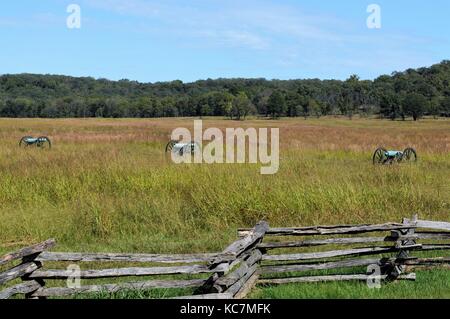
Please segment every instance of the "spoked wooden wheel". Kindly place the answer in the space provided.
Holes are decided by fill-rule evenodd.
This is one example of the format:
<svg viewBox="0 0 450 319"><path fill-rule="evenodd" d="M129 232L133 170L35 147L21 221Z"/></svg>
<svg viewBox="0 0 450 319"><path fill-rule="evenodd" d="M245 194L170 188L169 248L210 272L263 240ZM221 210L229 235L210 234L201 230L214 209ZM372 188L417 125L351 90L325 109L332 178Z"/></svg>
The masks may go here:
<svg viewBox="0 0 450 319"><path fill-rule="evenodd" d="M36 145L38 148L45 149L51 149L51 142L49 138L47 137L39 137L37 142Z"/></svg>
<svg viewBox="0 0 450 319"><path fill-rule="evenodd" d="M383 148L378 148L375 152L373 156L373 164L376 165L380 165L385 164L388 159L386 153L387 155L387 150Z"/></svg>
<svg viewBox="0 0 450 319"><path fill-rule="evenodd" d="M165 151L166 153L171 152L172 152L172 150L174 146L174 145L178 143L178 141L172 140L166 145Z"/></svg>
<svg viewBox="0 0 450 319"><path fill-rule="evenodd" d="M30 136L24 136L24 138L23 136L19 142L19 147L23 147L24 148L29 146L29 143L28 145L27 140L34 138Z"/></svg>
<svg viewBox="0 0 450 319"><path fill-rule="evenodd" d="M179 154L177 155L181 156L188 155L194 155L195 151L196 153L196 148L197 146L195 142L193 141L189 142L191 143L186 143L181 149L180 147Z"/></svg>
<svg viewBox="0 0 450 319"><path fill-rule="evenodd" d="M408 148L404 150L403 154L402 161L407 162L416 162L417 160L417 154L414 148Z"/></svg>

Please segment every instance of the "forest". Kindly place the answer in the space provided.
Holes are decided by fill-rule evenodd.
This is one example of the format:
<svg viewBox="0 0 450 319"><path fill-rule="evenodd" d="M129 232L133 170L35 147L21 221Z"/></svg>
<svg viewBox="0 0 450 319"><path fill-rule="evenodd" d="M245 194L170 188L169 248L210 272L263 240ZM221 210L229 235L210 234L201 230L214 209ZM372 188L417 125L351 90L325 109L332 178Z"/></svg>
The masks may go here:
<svg viewBox="0 0 450 319"><path fill-rule="evenodd" d="M362 80L355 74L344 81L311 79L298 80L234 79L210 79L187 83L178 80L170 82L142 83L128 80L111 81L106 79L95 79L91 77L75 77L55 75L20 74L0 76L0 117L41 118L72 118L76 117L135 118L205 116L223 116L239 120L252 115L276 118L281 117L318 117L330 115L343 115L351 118L355 115L373 116L395 120L410 118L417 120L424 116L443 117L450 117L450 61L446 60L431 66L383 75L373 80Z"/></svg>

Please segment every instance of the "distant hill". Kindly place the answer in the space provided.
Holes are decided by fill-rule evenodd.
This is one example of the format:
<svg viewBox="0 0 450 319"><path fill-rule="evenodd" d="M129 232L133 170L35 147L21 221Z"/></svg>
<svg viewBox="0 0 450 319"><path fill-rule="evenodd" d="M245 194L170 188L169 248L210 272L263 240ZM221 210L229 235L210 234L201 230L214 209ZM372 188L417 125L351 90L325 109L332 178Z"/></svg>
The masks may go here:
<svg viewBox="0 0 450 319"><path fill-rule="evenodd" d="M20 74L0 76L0 117L162 117L185 116L226 116L242 118L250 114L257 114L271 116L320 116L334 114L341 114L351 116L355 114L378 114L382 117L395 119L410 116L417 119L424 115L450 116L450 61L445 61L427 68L412 69L381 76L373 81L361 80L355 75L345 81L312 79L302 80L232 79L210 79L187 83L179 81L151 83L142 83L126 80L112 81L87 77L75 77L55 75Z"/></svg>

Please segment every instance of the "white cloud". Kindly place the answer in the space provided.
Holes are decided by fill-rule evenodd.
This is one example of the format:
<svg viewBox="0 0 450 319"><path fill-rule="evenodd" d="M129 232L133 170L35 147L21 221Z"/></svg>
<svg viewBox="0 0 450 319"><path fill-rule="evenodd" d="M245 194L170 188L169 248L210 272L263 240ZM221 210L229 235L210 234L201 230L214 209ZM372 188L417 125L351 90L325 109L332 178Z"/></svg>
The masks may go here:
<svg viewBox="0 0 450 319"><path fill-rule="evenodd" d="M227 31L213 32L202 33L207 37L214 39L224 45L234 47L247 47L252 49L259 50L267 49L269 46L269 42L265 39L257 35L246 31L232 30Z"/></svg>
<svg viewBox="0 0 450 319"><path fill-rule="evenodd" d="M223 5L218 2L212 1L213 5L205 5L205 1L193 1L198 5L183 6L178 3L169 3L172 1L154 1L148 2L141 0L85 0L85 3L95 8L112 11L121 15L130 15L149 19L147 24L162 23L167 33L181 33L196 35L204 35L206 39L213 40L220 44L233 46L237 45L259 50L270 48L270 41L278 36L290 37L292 41L304 39L334 41L339 40L339 36L326 28L332 29L331 23L338 21L322 16L307 16L292 7L275 5L262 2L233 2Z"/></svg>
<svg viewBox="0 0 450 319"><path fill-rule="evenodd" d="M131 0L127 1L123 0L87 0L83 2L95 8L102 9L115 12L119 14L126 15L130 14L144 16L153 16L157 15L160 11L162 7L155 2L157 1L147 2L139 0Z"/></svg>
<svg viewBox="0 0 450 319"><path fill-rule="evenodd" d="M273 65L291 69L314 68L321 69L334 68L339 65L355 73L365 69L378 73L375 69L384 65L382 72L389 72L393 69L398 69L397 65L404 65L400 57L405 56L404 61L419 63L428 63L427 54L417 47L430 39L417 38L412 35L385 31L369 32L365 27L366 10L361 10L361 23L357 24L353 21L346 21L330 14L305 12L300 5L283 5L263 0L253 0L239 1L191 0L187 6L176 0L156 0L152 1L136 0L84 0L85 4L94 8L113 12L120 15L134 17L140 21L134 26L144 32L148 32L155 36L167 38L173 37L179 45L186 44L190 46L207 47L241 48L258 51L265 51L273 58ZM118 22L118 26L123 27L122 23ZM416 51L412 55L411 50Z"/></svg>

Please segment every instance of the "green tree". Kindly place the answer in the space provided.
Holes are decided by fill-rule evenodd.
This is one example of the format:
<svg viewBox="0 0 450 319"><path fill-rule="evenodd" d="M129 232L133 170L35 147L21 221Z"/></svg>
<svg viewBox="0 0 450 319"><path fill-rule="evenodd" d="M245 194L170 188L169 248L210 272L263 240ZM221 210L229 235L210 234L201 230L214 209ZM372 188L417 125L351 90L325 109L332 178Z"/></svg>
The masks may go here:
<svg viewBox="0 0 450 319"><path fill-rule="evenodd" d="M362 86L359 78L356 74L349 77L344 83L342 94L341 107L342 112L347 115L351 120L353 116L356 113L358 108L361 104L363 92L362 91Z"/></svg>
<svg viewBox="0 0 450 319"><path fill-rule="evenodd" d="M443 98L441 102L441 111L442 115L449 117L450 115L450 96L446 96L448 97Z"/></svg>
<svg viewBox="0 0 450 319"><path fill-rule="evenodd" d="M272 117L273 118L277 118L283 115L285 111L286 107L286 102L283 94L278 90L275 90L269 98L268 103L268 112Z"/></svg>
<svg viewBox="0 0 450 319"><path fill-rule="evenodd" d="M232 103L232 118L234 118L238 120L245 119L249 114L253 112L253 106L251 102L247 96L244 92L240 92L234 99Z"/></svg>
<svg viewBox="0 0 450 319"><path fill-rule="evenodd" d="M383 116L392 119L390 120L394 120L401 115L401 102L399 101L399 97L393 92L388 92L390 91L386 92L383 92L382 96L380 98L380 112Z"/></svg>
<svg viewBox="0 0 450 319"><path fill-rule="evenodd" d="M321 106L316 100L311 98L308 102L308 107L309 115L312 116L320 117L322 115L322 111Z"/></svg>
<svg viewBox="0 0 450 319"><path fill-rule="evenodd" d="M225 104L224 107L224 115L229 116L231 120L233 117L233 104L234 96L233 99Z"/></svg>
<svg viewBox="0 0 450 319"><path fill-rule="evenodd" d="M436 116L450 114L448 99L450 95L450 61L443 61L428 68L411 69L381 76L373 81L364 81L354 75L345 81L309 79L305 80L227 79L202 80L191 83L184 83L180 81L148 83L127 80L113 81L88 77L78 78L68 76L27 74L9 75L0 75L0 116L7 117L151 117L212 115L217 116L233 116L233 100L243 91L251 102L250 109L257 109L258 114L275 117L286 115L291 116L304 116L317 115L315 102L320 106L320 115L333 114L343 114L351 117L355 114L373 114L378 112L383 117L394 119L399 117L404 119L408 115L417 114L417 119L423 114ZM410 94L418 94L426 98L423 109L414 112L404 101Z"/></svg>
<svg viewBox="0 0 450 319"><path fill-rule="evenodd" d="M416 93L410 93L412 94L407 94L403 101L403 109L406 115L412 116L414 120L415 121L416 121L420 118L421 118L424 112L427 108L428 101L426 97L420 94Z"/></svg>
<svg viewBox="0 0 450 319"><path fill-rule="evenodd" d="M304 99L301 95L296 92L291 92L287 94L286 101L287 116L292 117L296 117L302 114L303 109Z"/></svg>

